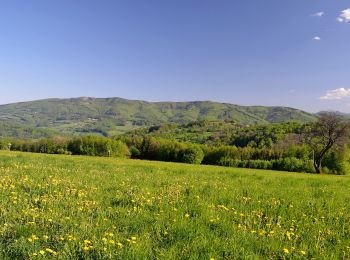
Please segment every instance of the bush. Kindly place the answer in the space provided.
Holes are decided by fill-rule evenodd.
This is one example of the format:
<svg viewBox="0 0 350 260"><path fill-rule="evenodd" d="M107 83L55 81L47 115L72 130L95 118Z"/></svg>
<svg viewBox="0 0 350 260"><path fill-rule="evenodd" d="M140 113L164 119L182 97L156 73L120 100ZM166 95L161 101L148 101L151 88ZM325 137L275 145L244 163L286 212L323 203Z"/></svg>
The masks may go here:
<svg viewBox="0 0 350 260"><path fill-rule="evenodd" d="M273 161L273 168L271 169L277 170L295 172L307 172L311 173L315 171L314 170L313 164L311 160L304 160L293 157L286 157L288 158L283 158L276 160Z"/></svg>
<svg viewBox="0 0 350 260"><path fill-rule="evenodd" d="M204 164L217 165L223 165L224 161L235 160L240 160L241 158L241 154L240 150L236 147L234 146L230 146L212 147L204 146L203 148L205 155L203 161Z"/></svg>
<svg viewBox="0 0 350 260"><path fill-rule="evenodd" d="M97 136L86 136L82 137L77 137L69 141L68 146L68 151L76 155L104 156L113 157L130 157L130 152L127 146L122 142L118 140L113 140L108 138Z"/></svg>
<svg viewBox="0 0 350 260"><path fill-rule="evenodd" d="M131 158L135 158L134 159L140 158L141 153L139 149L138 149L134 146L132 146L128 149L130 150Z"/></svg>
<svg viewBox="0 0 350 260"><path fill-rule="evenodd" d="M346 146L342 148L337 147L331 152L326 155L323 161L323 167L328 169L328 171L321 171L324 173L343 175L344 175L349 172L350 172L350 153L349 148Z"/></svg>
<svg viewBox="0 0 350 260"><path fill-rule="evenodd" d="M0 139L0 150L10 150L11 146L12 145L10 141L5 139Z"/></svg>
<svg viewBox="0 0 350 260"><path fill-rule="evenodd" d="M224 157L220 158L220 159L218 163L218 165L232 167L239 167L239 162L240 164L241 160L229 158L230 157Z"/></svg>
<svg viewBox="0 0 350 260"><path fill-rule="evenodd" d="M180 161L184 163L195 164L201 164L202 161L204 157L204 155L203 151L199 146L191 145L191 146L185 149L180 152Z"/></svg>
<svg viewBox="0 0 350 260"><path fill-rule="evenodd" d="M272 165L273 165L272 161L262 160L252 160L248 162L248 168L261 169L272 169Z"/></svg>
<svg viewBox="0 0 350 260"><path fill-rule="evenodd" d="M155 160L157 159L157 154L159 151L160 147L160 143L154 138L150 137L147 137L143 139L141 146L140 153L141 153L140 155L142 159Z"/></svg>

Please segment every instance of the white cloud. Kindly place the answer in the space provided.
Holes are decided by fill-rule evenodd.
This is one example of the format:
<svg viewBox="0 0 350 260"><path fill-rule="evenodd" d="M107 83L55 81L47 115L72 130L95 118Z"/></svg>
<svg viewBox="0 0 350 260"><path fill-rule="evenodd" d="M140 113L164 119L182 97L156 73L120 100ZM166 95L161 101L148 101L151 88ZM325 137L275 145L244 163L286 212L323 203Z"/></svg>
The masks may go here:
<svg viewBox="0 0 350 260"><path fill-rule="evenodd" d="M350 22L350 8L343 10L337 19L339 23L340 22Z"/></svg>
<svg viewBox="0 0 350 260"><path fill-rule="evenodd" d="M316 36L312 38L314 41L320 41L322 39L318 36Z"/></svg>
<svg viewBox="0 0 350 260"><path fill-rule="evenodd" d="M350 97L350 88L337 88L339 89L329 90L328 90L324 96L320 97L320 99L325 100L340 100L345 98Z"/></svg>
<svg viewBox="0 0 350 260"><path fill-rule="evenodd" d="M311 15L311 16L316 17L322 17L325 13L321 11L322 12L318 12Z"/></svg>

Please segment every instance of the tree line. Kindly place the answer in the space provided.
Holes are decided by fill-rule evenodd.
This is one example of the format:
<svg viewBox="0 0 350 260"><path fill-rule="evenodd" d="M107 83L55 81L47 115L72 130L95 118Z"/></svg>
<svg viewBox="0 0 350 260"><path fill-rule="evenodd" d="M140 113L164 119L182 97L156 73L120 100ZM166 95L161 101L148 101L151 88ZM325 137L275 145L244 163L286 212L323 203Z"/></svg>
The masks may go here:
<svg viewBox="0 0 350 260"><path fill-rule="evenodd" d="M8 139L0 141L0 149L27 152L39 153L56 154L79 155L97 156L120 157L125 158L130 157L130 152L126 144L118 140L108 138L99 136L78 136L80 137L68 138L64 137L44 138L33 140Z"/></svg>
<svg viewBox="0 0 350 260"><path fill-rule="evenodd" d="M248 130L236 145L220 145L214 146L210 145L176 141L147 135L129 135L110 138L99 136L81 136L69 138L65 137L44 138L36 140L22 140L16 139L10 140L0 139L0 149L39 153L85 155L129 158L198 164L218 165L235 167L265 169L299 172L306 172L344 174L350 170L350 152L348 146L348 136L349 124L341 117L334 113L325 113L320 116L317 122L302 127L297 126L298 133L287 133L285 125L279 130L268 128L266 143L262 142L264 135L261 131L256 139L260 142L243 141L250 139L252 135ZM278 138L270 138L275 136L278 131ZM292 125L293 130L297 127ZM282 135L283 131L287 134Z"/></svg>

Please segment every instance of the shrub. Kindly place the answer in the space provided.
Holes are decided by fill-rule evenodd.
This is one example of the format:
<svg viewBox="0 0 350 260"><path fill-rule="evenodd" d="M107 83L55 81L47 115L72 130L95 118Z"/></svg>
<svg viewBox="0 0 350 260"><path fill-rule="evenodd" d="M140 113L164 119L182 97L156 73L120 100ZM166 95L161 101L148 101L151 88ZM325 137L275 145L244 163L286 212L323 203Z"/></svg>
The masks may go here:
<svg viewBox="0 0 350 260"><path fill-rule="evenodd" d="M135 158L135 159L140 157L141 154L140 150L135 147L136 146L132 146L128 149L130 150L131 158Z"/></svg>
<svg viewBox="0 0 350 260"><path fill-rule="evenodd" d="M68 151L76 155L104 156L117 157L130 157L130 152L127 146L122 142L118 140L113 140L108 138L96 136L86 136L82 137L77 137L69 141L68 146Z"/></svg>
<svg viewBox="0 0 350 260"><path fill-rule="evenodd" d="M157 154L159 151L160 147L160 143L154 138L150 137L147 137L143 139L141 146L141 151L140 149L141 157L142 159L155 160L157 159Z"/></svg>
<svg viewBox="0 0 350 260"><path fill-rule="evenodd" d="M187 148L181 151L180 154L180 161L184 163L195 164L201 164L202 161L204 157L204 155L203 150L198 146L192 145Z"/></svg>
<svg viewBox="0 0 350 260"><path fill-rule="evenodd" d="M248 162L248 166L249 168L260 169L272 169L272 161L262 160L252 160Z"/></svg>
<svg viewBox="0 0 350 260"><path fill-rule="evenodd" d="M233 159L228 157L221 157L219 161L218 165L232 167L239 167L239 164L241 161L237 159Z"/></svg>
<svg viewBox="0 0 350 260"><path fill-rule="evenodd" d="M236 147L235 146L231 146L211 147L205 146L203 150L204 150L205 154L203 161L204 164L218 165L222 165L223 161L232 160L240 160L241 158L241 154L240 150Z"/></svg>
<svg viewBox="0 0 350 260"><path fill-rule="evenodd" d="M350 153L349 149L346 145L345 147L341 148L338 147L331 152L326 155L323 161L323 166L328 169L328 172L324 171L322 172L325 173L343 175L349 172L350 172Z"/></svg>
<svg viewBox="0 0 350 260"><path fill-rule="evenodd" d="M10 141L5 139L0 139L0 150L10 150L11 146L12 145Z"/></svg>
<svg viewBox="0 0 350 260"><path fill-rule="evenodd" d="M284 171L299 172L314 172L314 168L311 160L304 160L293 157L286 157L288 158L283 158L276 160L273 161L273 168L271 169Z"/></svg>

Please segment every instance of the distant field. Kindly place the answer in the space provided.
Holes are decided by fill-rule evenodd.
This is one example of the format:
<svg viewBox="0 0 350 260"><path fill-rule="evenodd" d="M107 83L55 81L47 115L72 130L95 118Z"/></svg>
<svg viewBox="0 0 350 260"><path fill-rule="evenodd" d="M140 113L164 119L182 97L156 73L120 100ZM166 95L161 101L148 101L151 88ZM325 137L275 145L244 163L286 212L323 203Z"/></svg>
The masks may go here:
<svg viewBox="0 0 350 260"><path fill-rule="evenodd" d="M34 258L85 259L183 259L286 258L345 259L350 258L350 178L346 176L328 176L217 167L106 158L65 156L7 152L0 152L0 257L13 259Z"/></svg>

